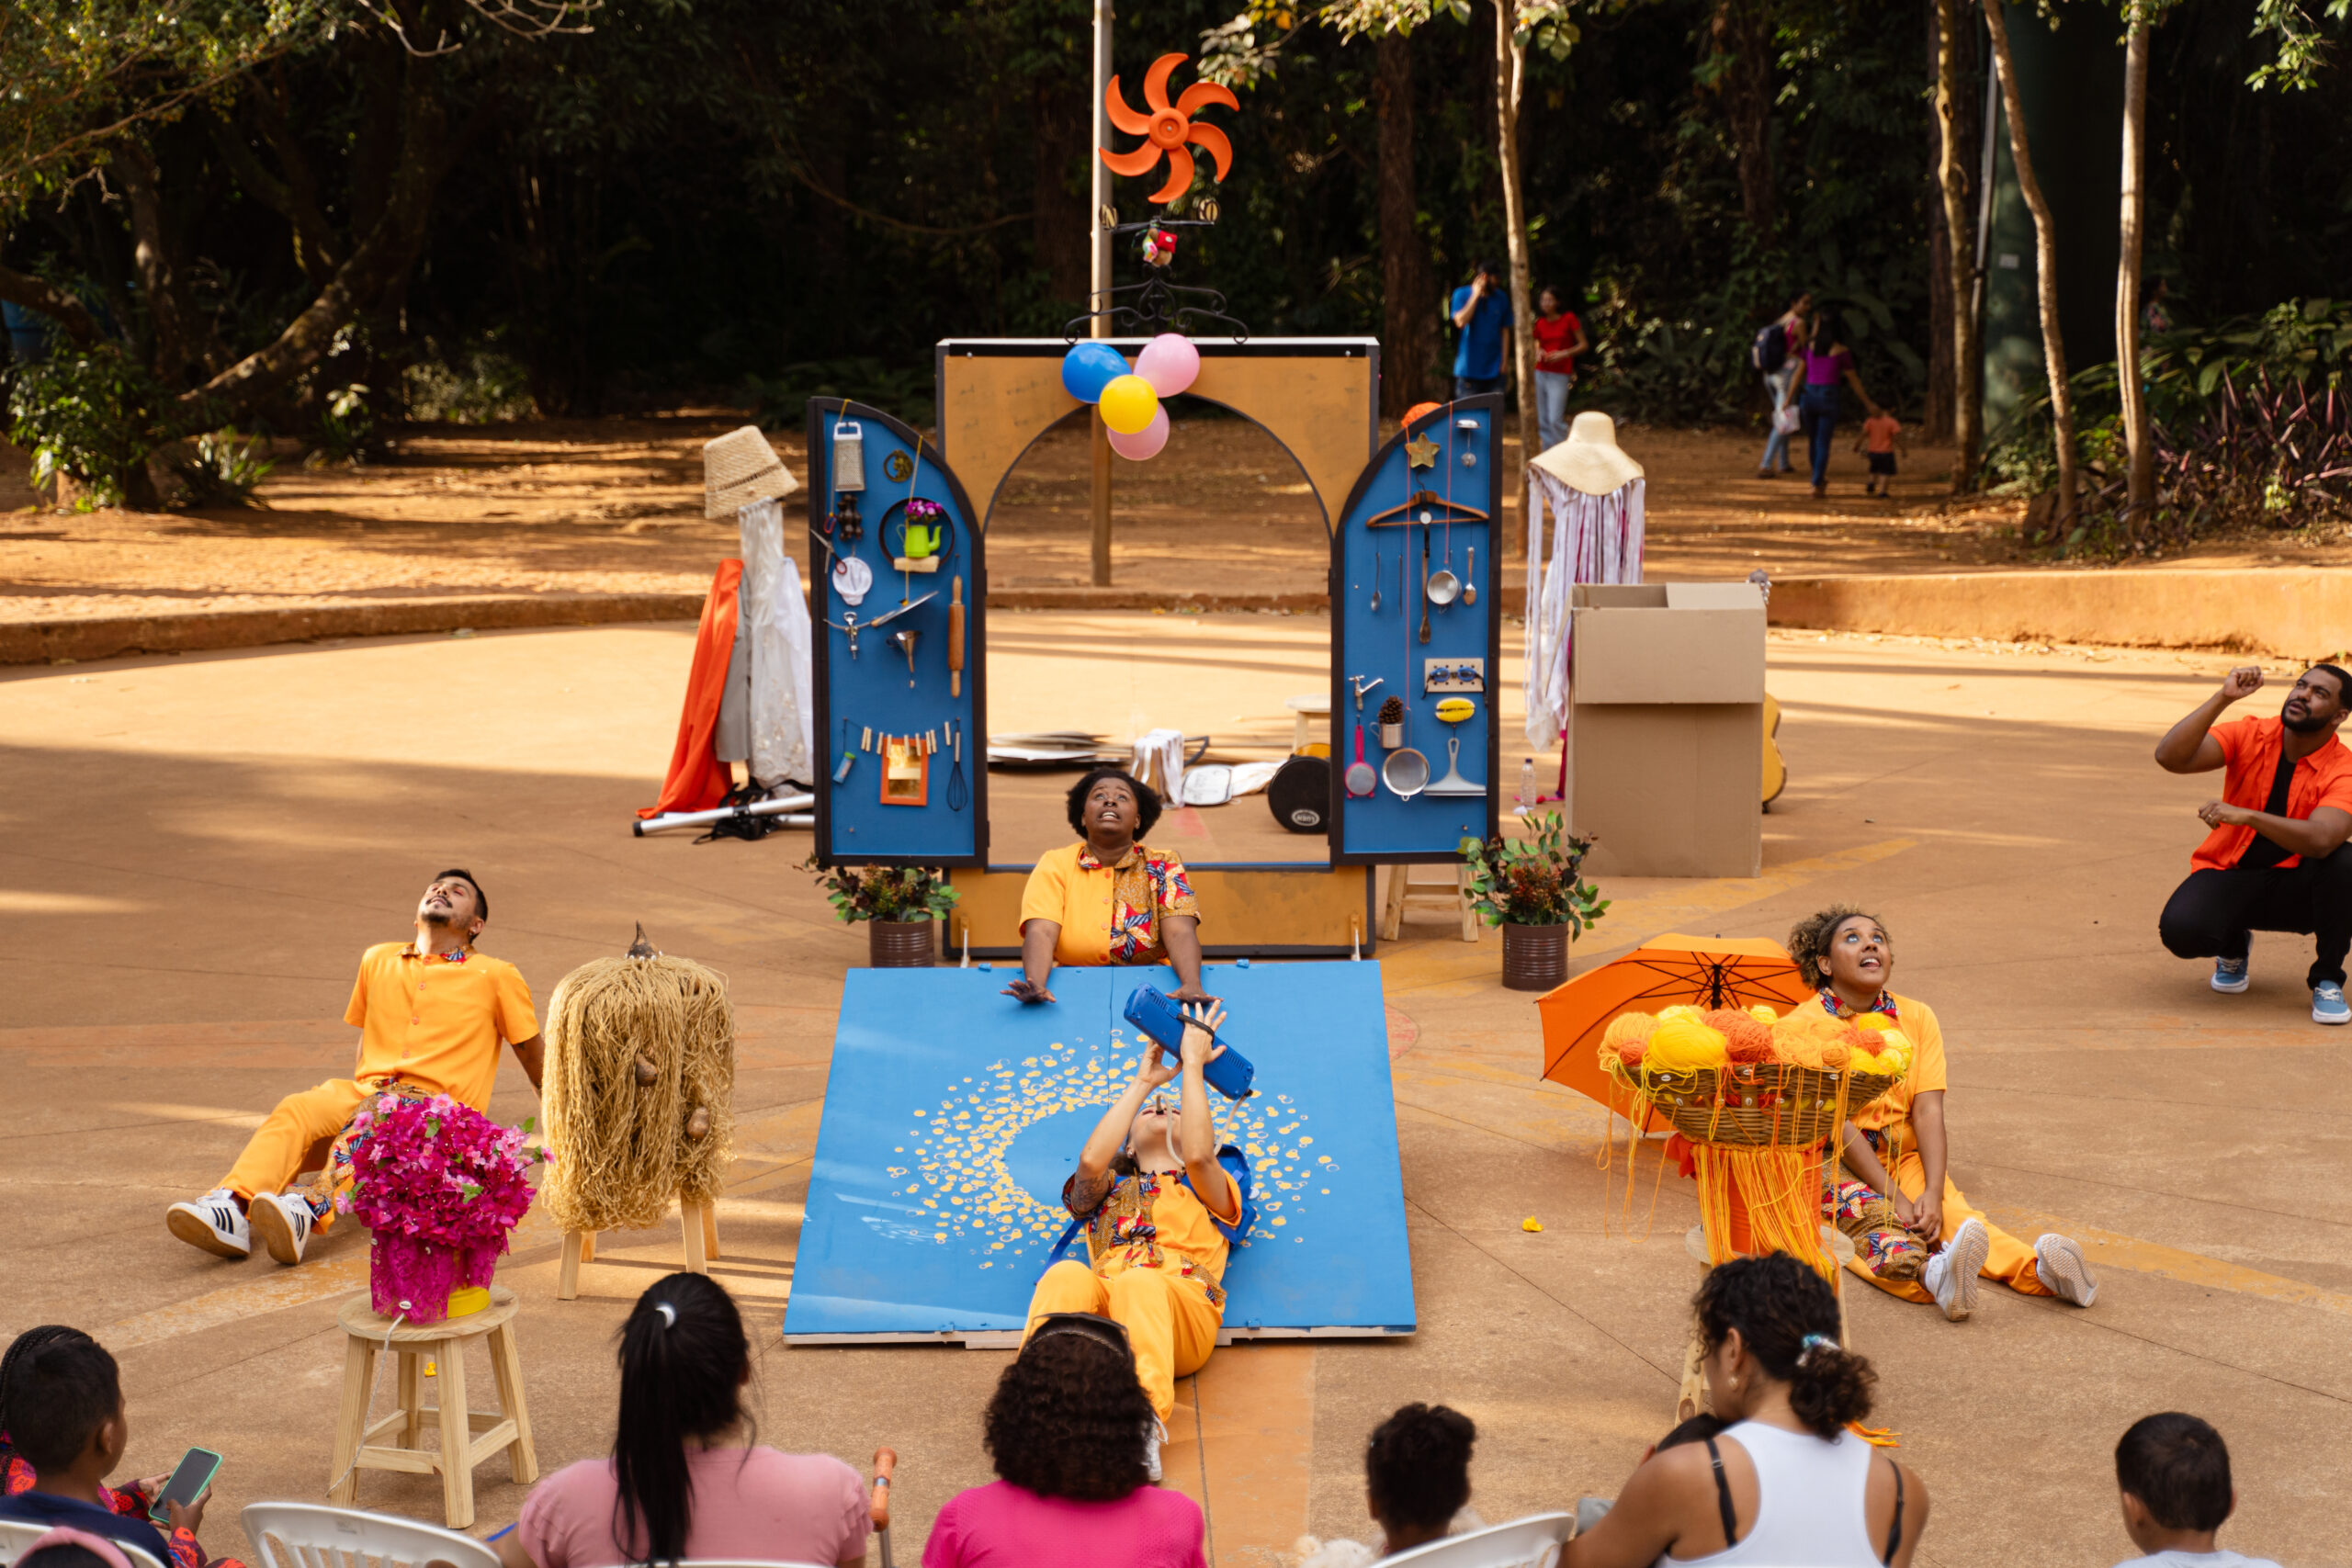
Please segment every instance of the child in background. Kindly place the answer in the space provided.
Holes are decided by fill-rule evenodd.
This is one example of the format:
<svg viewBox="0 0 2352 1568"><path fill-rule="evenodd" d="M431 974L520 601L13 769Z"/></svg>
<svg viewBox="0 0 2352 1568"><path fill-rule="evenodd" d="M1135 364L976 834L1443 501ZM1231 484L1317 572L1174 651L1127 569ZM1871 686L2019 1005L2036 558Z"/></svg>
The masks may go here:
<svg viewBox="0 0 2352 1568"><path fill-rule="evenodd" d="M2227 1450L2219 1433L2207 1422L2184 1413L2165 1413L2143 1417L2126 1431L2115 1451L2121 1512L2127 1534L2143 1553L2118 1568L2278 1568L2276 1563L2217 1547L2215 1534L2234 1510L2235 1500Z"/></svg>
<svg viewBox="0 0 2352 1568"><path fill-rule="evenodd" d="M1892 498L1892 481L1896 472L1896 454L1899 449L1908 452L1899 419L1883 407L1875 407L1863 423L1862 435L1856 449L1867 455L1869 478L1866 483L1866 493Z"/></svg>
<svg viewBox="0 0 2352 1568"><path fill-rule="evenodd" d="M1371 1435L1365 1459L1368 1511L1384 1534L1378 1549L1352 1540L1320 1541L1311 1536L1300 1538L1294 1548L1303 1568L1363 1568L1382 1559L1453 1535L1486 1528L1468 1502L1471 1490L1468 1467L1476 1433L1472 1419L1446 1406L1413 1403L1399 1408Z"/></svg>

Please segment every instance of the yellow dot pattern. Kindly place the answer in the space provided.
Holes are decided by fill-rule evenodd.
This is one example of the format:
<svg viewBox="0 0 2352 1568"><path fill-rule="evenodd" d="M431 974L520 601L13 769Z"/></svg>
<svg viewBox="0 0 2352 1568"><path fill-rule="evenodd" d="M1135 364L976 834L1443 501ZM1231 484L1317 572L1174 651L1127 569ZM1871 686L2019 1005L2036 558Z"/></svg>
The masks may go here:
<svg viewBox="0 0 2352 1568"><path fill-rule="evenodd" d="M911 1108L904 1142L892 1150L908 1161L884 1168L893 1193L918 1206L935 1245L963 1247L982 1269L1036 1266L1071 1218L1059 1203L1044 1201L1015 1179L1006 1163L1015 1139L1035 1121L1081 1108L1111 1106L1131 1080L1136 1062L1116 1031L1106 1048L1058 1042L1033 1055L1001 1058L951 1084L936 1103ZM1259 1095L1238 1103L1212 1095L1219 1141L1242 1147L1250 1165L1259 1221L1245 1247L1272 1239L1306 1240L1293 1222L1305 1213L1309 1178L1319 1184L1340 1171L1329 1156L1309 1154L1312 1137L1296 1135L1308 1120L1288 1095Z"/></svg>

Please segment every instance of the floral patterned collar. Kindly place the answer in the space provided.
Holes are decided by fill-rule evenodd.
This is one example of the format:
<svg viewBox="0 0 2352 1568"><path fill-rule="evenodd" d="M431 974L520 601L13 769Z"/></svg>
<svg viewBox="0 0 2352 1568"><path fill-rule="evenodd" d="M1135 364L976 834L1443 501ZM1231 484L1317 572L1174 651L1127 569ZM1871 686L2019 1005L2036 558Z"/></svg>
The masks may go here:
<svg viewBox="0 0 2352 1568"><path fill-rule="evenodd" d="M1078 868L1082 871L1125 870L1137 863L1139 857L1147 856L1148 852L1139 840L1132 842L1127 852L1114 864L1107 865L1092 851L1091 844L1082 840L1077 862Z"/></svg>
<svg viewBox="0 0 2352 1568"><path fill-rule="evenodd" d="M443 962L453 964L462 964L467 962L470 955L469 950L462 946L436 955L422 953L417 943L413 940L404 952L404 956L438 956Z"/></svg>
<svg viewBox="0 0 2352 1568"><path fill-rule="evenodd" d="M1825 986L1817 993L1825 1010L1831 1018L1845 1019L1856 1016L1856 1010L1846 1005L1832 988ZM1860 1011L1883 1013L1890 1018L1899 1018L1897 1008L1890 993L1883 989L1873 1002Z"/></svg>

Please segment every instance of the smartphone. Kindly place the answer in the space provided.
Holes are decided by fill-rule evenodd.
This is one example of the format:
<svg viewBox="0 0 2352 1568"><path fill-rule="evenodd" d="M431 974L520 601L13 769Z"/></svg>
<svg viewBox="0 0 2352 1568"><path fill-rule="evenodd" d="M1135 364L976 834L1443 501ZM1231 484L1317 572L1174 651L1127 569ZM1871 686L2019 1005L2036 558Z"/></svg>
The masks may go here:
<svg viewBox="0 0 2352 1568"><path fill-rule="evenodd" d="M150 1507L150 1518L168 1529L170 1526L170 1506L175 1503L186 1506L191 1505L206 1492L223 1460L219 1453L198 1447L191 1447L185 1454Z"/></svg>

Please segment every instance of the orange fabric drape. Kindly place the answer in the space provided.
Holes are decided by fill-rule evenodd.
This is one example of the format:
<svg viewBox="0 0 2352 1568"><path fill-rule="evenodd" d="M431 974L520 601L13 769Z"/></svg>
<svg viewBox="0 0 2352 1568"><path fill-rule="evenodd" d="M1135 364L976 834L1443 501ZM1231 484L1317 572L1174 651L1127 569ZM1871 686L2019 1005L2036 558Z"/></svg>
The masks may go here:
<svg viewBox="0 0 2352 1568"><path fill-rule="evenodd" d="M742 560L730 558L720 561L700 618L676 742L657 805L639 811L640 818L669 812L710 809L720 806L730 784L729 770L715 755L714 732L736 637Z"/></svg>

